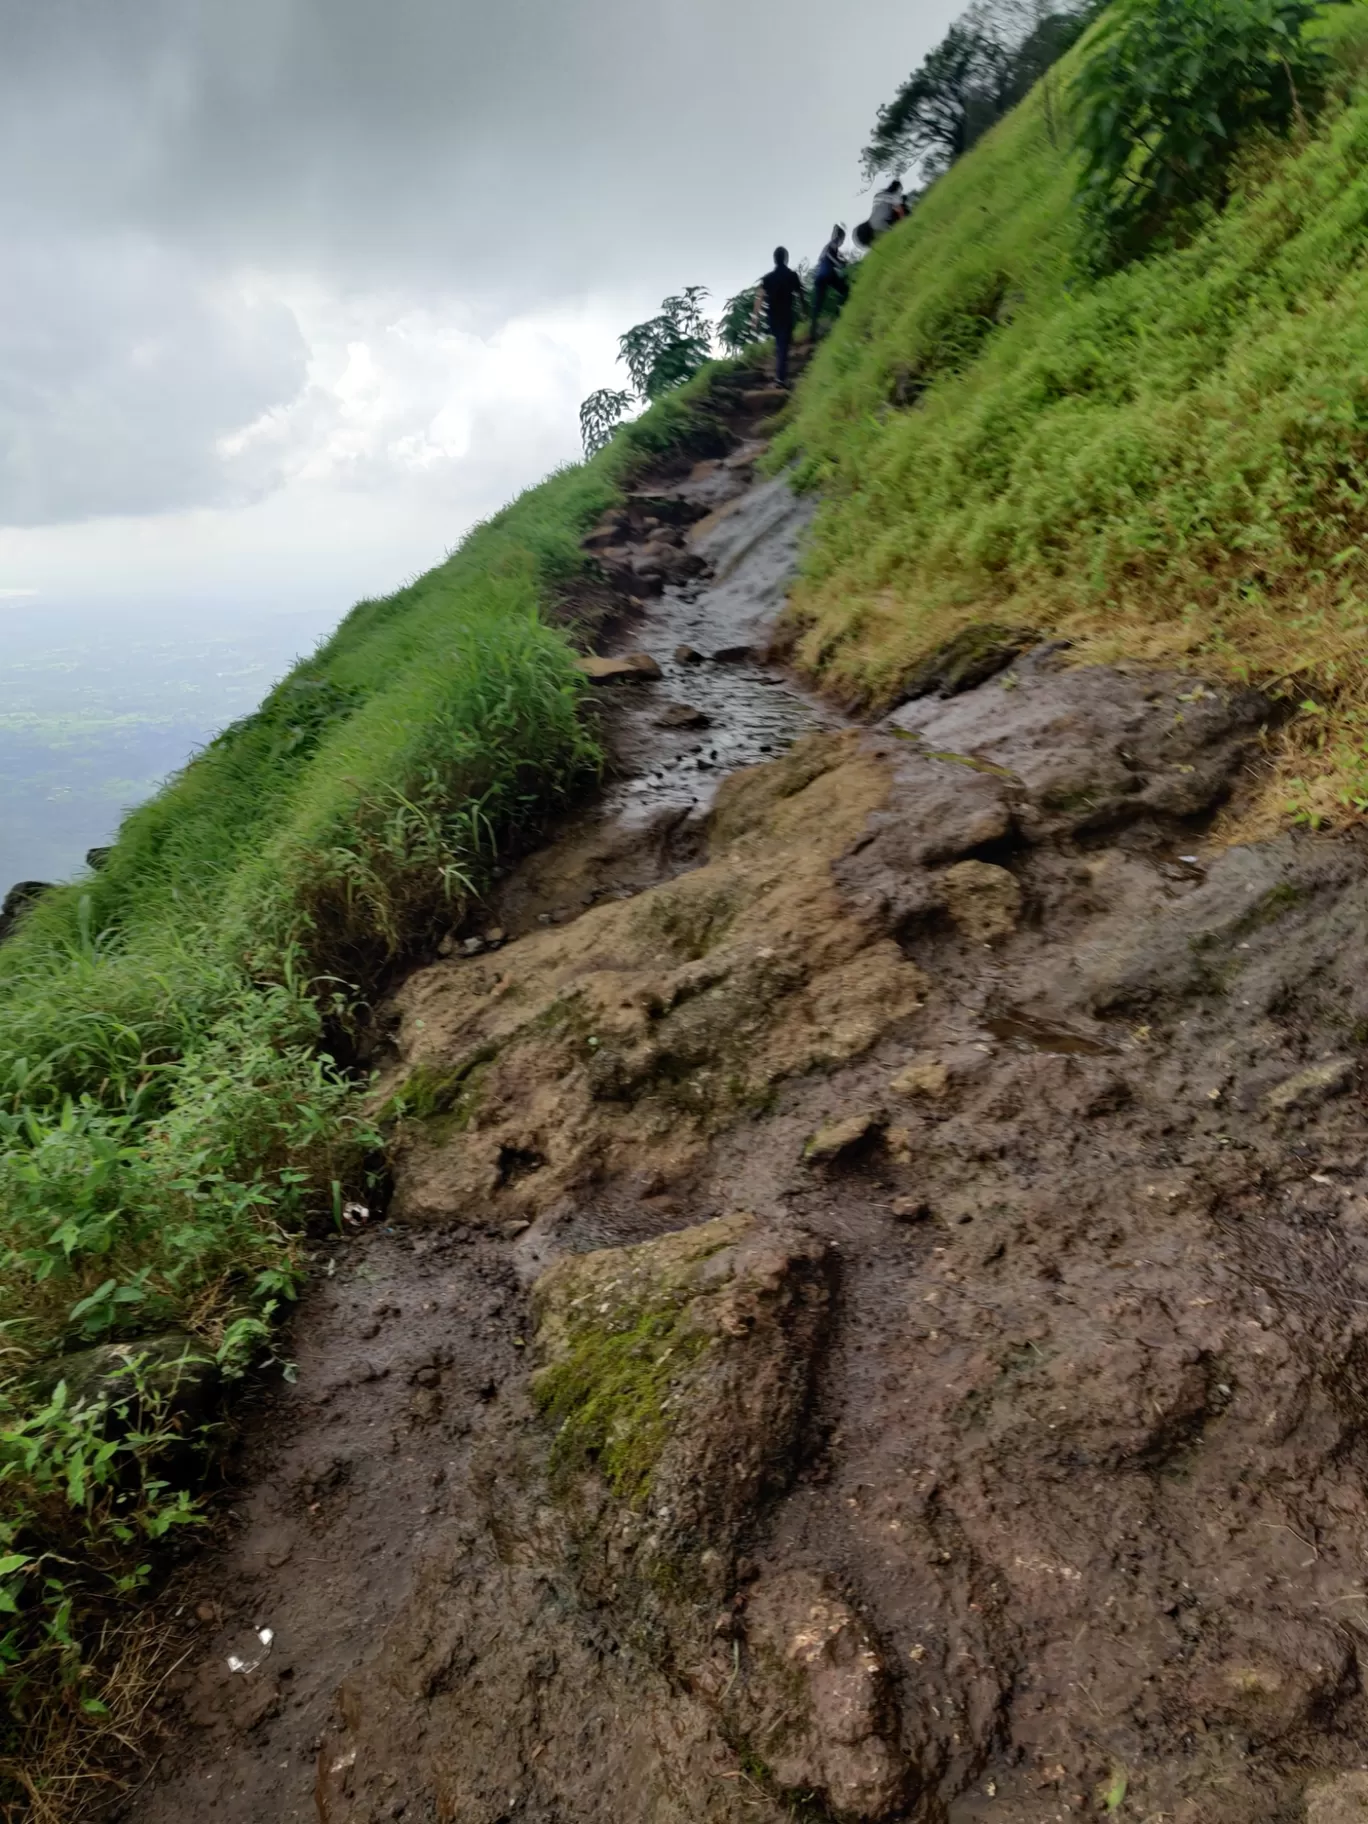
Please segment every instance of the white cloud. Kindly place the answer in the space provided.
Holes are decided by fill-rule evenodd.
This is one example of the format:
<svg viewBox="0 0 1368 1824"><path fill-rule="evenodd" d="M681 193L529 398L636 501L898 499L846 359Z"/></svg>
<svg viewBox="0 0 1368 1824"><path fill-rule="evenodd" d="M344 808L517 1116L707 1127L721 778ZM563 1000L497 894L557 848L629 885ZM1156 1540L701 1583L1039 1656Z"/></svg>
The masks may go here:
<svg viewBox="0 0 1368 1824"><path fill-rule="evenodd" d="M776 242L815 253L832 219L857 208L857 154L877 108L960 7L960 0L791 1L780 16L765 0L499 0L43 0L0 0L0 243L0 574L25 585L110 594L213 587L345 587L355 573L390 582L450 544L469 522L577 451L576 406L593 387L621 382L614 337L670 291L701 281L722 297L758 273Z"/></svg>

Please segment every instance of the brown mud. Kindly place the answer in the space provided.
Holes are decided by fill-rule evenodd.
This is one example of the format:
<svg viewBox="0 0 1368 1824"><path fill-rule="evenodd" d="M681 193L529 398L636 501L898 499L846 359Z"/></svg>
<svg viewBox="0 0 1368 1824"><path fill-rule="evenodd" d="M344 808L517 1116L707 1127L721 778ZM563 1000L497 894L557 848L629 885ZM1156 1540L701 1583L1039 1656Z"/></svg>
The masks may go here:
<svg viewBox="0 0 1368 1824"><path fill-rule="evenodd" d="M669 497L700 534L610 644L661 659L663 679L611 688L620 778L504 884L488 918L505 936L414 973L385 1010L378 1096L395 1124L393 1207L331 1256L295 1327L298 1370L249 1420L222 1542L180 1575L166 1607L182 1666L168 1688L159 1761L123 1816L147 1824L211 1817L250 1824L677 1824L790 1818L1024 1824L1103 1815L1169 1824L1339 1824L1368 1815L1368 1437L1368 1110L1368 847L1357 834L1220 847L1212 823L1256 763L1266 703L1152 670L1077 668L1038 645L961 694L909 702L872 730L840 727L762 655L802 519L747 479L744 460L661 477L596 545L621 592ZM750 510L770 528L751 545L758 605L706 540ZM671 699L712 714L729 739L702 769L694 730L654 730ZM673 644L749 649L739 660L673 661Z"/></svg>

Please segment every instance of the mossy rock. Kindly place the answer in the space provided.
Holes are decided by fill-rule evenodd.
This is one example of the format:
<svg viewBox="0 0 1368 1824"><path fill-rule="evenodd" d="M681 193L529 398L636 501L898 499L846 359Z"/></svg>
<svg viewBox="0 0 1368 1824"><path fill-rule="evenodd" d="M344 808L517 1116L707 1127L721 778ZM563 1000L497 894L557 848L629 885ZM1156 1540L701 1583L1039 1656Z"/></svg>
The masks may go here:
<svg viewBox="0 0 1368 1824"><path fill-rule="evenodd" d="M551 1267L534 1288L540 1364L532 1380L535 1402L556 1430L552 1450L553 1485L573 1508L577 1484L587 1475L649 1528L634 1573L690 1587L702 1565L723 1562L765 1498L785 1486L791 1472L816 1353L825 1334L830 1303L829 1258L825 1245L803 1234L766 1231L748 1214L736 1214L631 1247L568 1257ZM580 1503L584 1532L604 1541L621 1538L621 1526L604 1515L601 1499Z"/></svg>
<svg viewBox="0 0 1368 1824"><path fill-rule="evenodd" d="M904 679L898 699L913 700L931 695L950 696L974 689L1010 665L1042 636L1033 629L990 623L973 624L939 646Z"/></svg>

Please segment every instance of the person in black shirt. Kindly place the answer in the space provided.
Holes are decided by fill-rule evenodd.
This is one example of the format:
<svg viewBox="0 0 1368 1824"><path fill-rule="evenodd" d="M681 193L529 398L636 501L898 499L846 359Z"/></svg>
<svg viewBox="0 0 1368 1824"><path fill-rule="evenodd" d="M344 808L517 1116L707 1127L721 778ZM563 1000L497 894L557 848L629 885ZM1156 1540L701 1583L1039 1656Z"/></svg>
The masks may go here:
<svg viewBox="0 0 1368 1824"><path fill-rule="evenodd" d="M788 251L779 246L774 253L775 266L760 282L766 305L769 326L775 345L776 381L782 386L787 385L788 360L794 325L795 301L801 301L806 308L807 298L801 281L788 265Z"/></svg>

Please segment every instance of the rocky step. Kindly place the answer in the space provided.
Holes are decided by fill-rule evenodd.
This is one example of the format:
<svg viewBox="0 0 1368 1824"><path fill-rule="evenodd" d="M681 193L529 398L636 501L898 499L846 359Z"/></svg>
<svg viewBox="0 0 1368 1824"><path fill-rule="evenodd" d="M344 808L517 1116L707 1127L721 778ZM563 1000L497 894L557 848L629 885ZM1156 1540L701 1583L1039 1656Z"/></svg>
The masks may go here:
<svg viewBox="0 0 1368 1824"><path fill-rule="evenodd" d="M639 683L659 680L662 676L661 668L656 660L643 651L611 657L586 656L576 660L577 668L592 684L607 684L621 682Z"/></svg>

